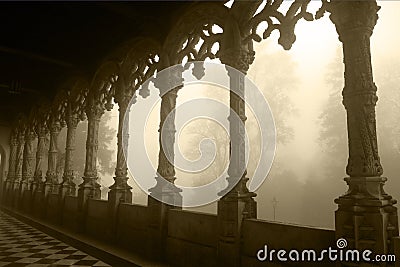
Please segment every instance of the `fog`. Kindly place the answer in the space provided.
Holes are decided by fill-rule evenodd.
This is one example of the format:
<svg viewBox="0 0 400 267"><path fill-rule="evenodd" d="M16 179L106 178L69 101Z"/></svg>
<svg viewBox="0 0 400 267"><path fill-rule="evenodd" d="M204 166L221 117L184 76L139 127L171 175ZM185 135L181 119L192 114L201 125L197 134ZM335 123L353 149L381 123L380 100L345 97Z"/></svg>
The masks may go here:
<svg viewBox="0 0 400 267"><path fill-rule="evenodd" d="M257 191L258 218L274 221L272 201L274 197L278 202L276 208L276 221L330 228L334 228L334 199L345 193L347 187L344 181L347 158L347 139L345 110L341 103L341 91L343 87L343 70L341 44L338 39L335 28L326 14L322 19L313 22L299 21L296 30L297 40L290 51L285 51L278 44L278 33L274 32L269 39L255 45L256 58L249 71L248 76L264 94L271 107L275 119L277 132L277 142L276 155L270 172L266 180ZM377 121L378 146L384 173L388 180L384 190L396 199L400 199L400 145L398 137L400 133L400 93L399 89L400 79L400 40L394 26L400 25L400 2L380 1L379 21L371 38L372 62L375 82L378 88ZM196 120L188 124L177 138L182 152L189 159L195 159L200 155L198 150L199 134L218 140L217 158L211 167L199 174L193 174L177 171L177 184L193 185L207 181L221 173L227 166L227 152L229 148L228 134L219 126L211 122L203 120ZM158 159L159 102L145 120L140 118L146 104L159 97L156 88L151 88L151 95L146 99L138 98L138 102L131 109L131 128L129 145L135 147L141 140L135 139L135 131L146 131L146 148L153 167L130 175L144 177L154 180ZM190 86L179 91L177 106L188 100L198 97L210 97L229 104L228 92L209 86ZM254 147L252 157L257 156L257 133L253 128L255 119L248 112L247 130L253 138L250 143ZM116 106L111 112L110 119L100 129L100 133L108 128L117 129L118 119L118 110ZM100 169L101 182L106 196L107 187L113 183L113 173L104 169ZM129 182L134 188L134 203L146 204L146 196L136 185L131 176ZM216 213L216 202L207 206L190 209L205 212ZM99 154L106 150L116 150L116 135L113 140L99 150ZM137 162L138 167L145 156L131 153L128 160ZM256 165L251 160L247 170L250 178ZM115 161L115 151L112 155Z"/></svg>

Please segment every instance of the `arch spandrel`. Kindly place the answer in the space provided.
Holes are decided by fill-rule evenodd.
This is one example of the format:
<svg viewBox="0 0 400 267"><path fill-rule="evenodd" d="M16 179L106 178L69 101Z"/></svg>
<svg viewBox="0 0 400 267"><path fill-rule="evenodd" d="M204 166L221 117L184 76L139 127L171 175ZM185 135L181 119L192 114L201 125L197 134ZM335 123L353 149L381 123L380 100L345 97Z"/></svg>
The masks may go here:
<svg viewBox="0 0 400 267"><path fill-rule="evenodd" d="M65 119L65 114L68 101L68 97L67 92L65 89L60 89L54 99L50 110L50 114L49 127L51 127L55 124L59 123L61 127L65 127L66 126Z"/></svg>
<svg viewBox="0 0 400 267"><path fill-rule="evenodd" d="M112 99L114 96L114 83L117 81L120 68L120 62L113 60L105 60L100 66L97 70L90 84L86 104L86 112L91 112L95 110L99 112L104 112L104 110L111 110L113 105L112 104Z"/></svg>
<svg viewBox="0 0 400 267"><path fill-rule="evenodd" d="M188 61L211 59L216 58L217 52L212 52L212 46L217 42L221 47L222 38L227 18L230 16L228 8L215 3L199 3L193 5L187 9L169 33L163 45L161 59L163 68L177 64L182 62L185 57L188 57ZM222 31L221 33L214 33L212 27L213 25L217 25ZM197 50L195 46L199 43L202 38L203 42Z"/></svg>
<svg viewBox="0 0 400 267"><path fill-rule="evenodd" d="M80 120L85 120L85 106L86 102L85 101L87 97L89 88L89 84L87 80L83 78L75 78L69 81L64 88L66 89L67 99L66 116L70 117L72 115L76 116Z"/></svg>
<svg viewBox="0 0 400 267"><path fill-rule="evenodd" d="M116 102L120 104L123 101L131 98L139 87L148 79L153 75L158 67L159 55L161 48L159 43L152 39L148 38L136 38L123 46L124 50L124 58L121 64L114 98ZM139 94L144 98L148 96L149 92L143 86Z"/></svg>

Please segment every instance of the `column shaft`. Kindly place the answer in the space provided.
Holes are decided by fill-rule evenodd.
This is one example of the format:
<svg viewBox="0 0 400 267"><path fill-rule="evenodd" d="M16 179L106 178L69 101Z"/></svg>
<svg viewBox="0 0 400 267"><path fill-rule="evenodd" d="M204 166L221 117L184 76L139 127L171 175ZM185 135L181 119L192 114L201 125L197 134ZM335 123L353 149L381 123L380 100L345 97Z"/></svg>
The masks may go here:
<svg viewBox="0 0 400 267"><path fill-rule="evenodd" d="M48 169L46 173L45 190L45 196L46 196L50 193L58 193L58 187L59 183L58 180L56 166L57 168L57 160L58 154L57 141L59 133L61 129L59 122L52 122L50 126L50 144L48 154Z"/></svg>
<svg viewBox="0 0 400 267"><path fill-rule="evenodd" d="M89 198L99 199L101 196L100 186L97 181L98 178L97 167L96 168L97 163L98 139L99 124L101 117L104 111L101 107L96 106L92 106L87 109L86 113L88 120L88 125L86 147L86 154L85 169L84 173L83 182L79 185L78 194L78 201L81 210L85 207Z"/></svg>
<svg viewBox="0 0 400 267"><path fill-rule="evenodd" d="M157 257L164 258L166 245L168 225L168 212L173 207L178 208L182 208L182 202L181 189L175 186L174 150L175 136L175 111L177 94L182 85L183 80L181 71L176 71L176 66L172 70L166 70L158 76L155 82L155 86L160 90L161 102L160 115L159 142L160 146L156 182L155 187L149 189L150 195L148 198L148 204L150 216L149 221L149 232L151 240L149 251L161 251Z"/></svg>
<svg viewBox="0 0 400 267"><path fill-rule="evenodd" d="M11 200L12 194L13 185L15 177L15 172L17 155L18 141L16 133L12 133L10 139L10 149L9 164L8 173L5 186L5 195L7 204Z"/></svg>
<svg viewBox="0 0 400 267"><path fill-rule="evenodd" d="M67 133L65 159L65 163L62 183L60 187L60 194L62 199L68 195L75 195L75 189L76 187L74 182L73 155L75 148L75 142L76 130L79 120L76 114L69 114L67 120Z"/></svg>
<svg viewBox="0 0 400 267"><path fill-rule="evenodd" d="M26 191L31 189L30 186L33 180L34 173L34 161L35 159L33 151L33 142L35 138L34 132L27 130L26 132L25 139L25 143L23 156L22 175L22 180L20 186L20 198L22 206L26 207L28 209L28 204L30 200L26 195Z"/></svg>
<svg viewBox="0 0 400 267"><path fill-rule="evenodd" d="M345 194L334 201L339 205L335 215L336 233L337 238L346 238L350 247L361 250L369 249L375 254L386 254L393 251L392 238L399 233L398 227L397 210L393 205L397 202L382 189L387 178L381 176L383 172L379 157L377 144L375 106L378 99L376 94L377 88L373 80L371 61L370 38L378 17L377 12L379 8L376 1L333 1L331 5L331 20L335 25L343 46L345 70L345 86L343 90L343 101L347 114L347 122L349 155L346 173L350 176L345 179L350 189Z"/></svg>
<svg viewBox="0 0 400 267"><path fill-rule="evenodd" d="M33 195L37 192L42 192L43 183L42 178L43 180L43 169L42 171L43 166L42 166L46 151L46 141L47 131L46 127L42 125L37 127L37 131L38 141L36 155L36 161L34 174L33 191Z"/></svg>
<svg viewBox="0 0 400 267"><path fill-rule="evenodd" d="M17 190L19 190L19 185L22 179L22 165L24 157L25 136L25 135L22 131L18 133L18 142L16 159L15 168L14 190L14 194L16 191Z"/></svg>
<svg viewBox="0 0 400 267"><path fill-rule="evenodd" d="M117 138L117 161L115 171L114 184L110 188L109 197L109 201L113 202L116 206L120 202L132 203L132 196L131 187L127 183L128 179L127 172L128 141L129 135L129 103L130 99L127 98L119 102L119 120Z"/></svg>
<svg viewBox="0 0 400 267"><path fill-rule="evenodd" d="M223 196L218 202L218 230L219 234L218 251L218 260L220 265L225 266L240 266L240 255L241 233L242 221L246 218L257 218L257 208L256 203L253 198L256 194L248 190L247 185L246 168L245 123L246 119L245 110L245 102L244 98L245 92L245 76L250 65L254 59L254 53L245 49L226 49L221 55L221 62L235 69L227 67L228 73L230 80L230 105L231 111L229 116L230 130L230 142L231 156L228 169L228 187L219 194Z"/></svg>

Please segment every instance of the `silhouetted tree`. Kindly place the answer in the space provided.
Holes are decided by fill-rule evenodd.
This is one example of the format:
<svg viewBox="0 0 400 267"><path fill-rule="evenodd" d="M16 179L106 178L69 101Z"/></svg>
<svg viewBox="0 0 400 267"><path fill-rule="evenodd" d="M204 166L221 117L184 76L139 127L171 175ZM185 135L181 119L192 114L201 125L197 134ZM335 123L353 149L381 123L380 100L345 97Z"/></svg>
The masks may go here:
<svg viewBox="0 0 400 267"><path fill-rule="evenodd" d="M113 176L116 161L115 154L115 145L111 142L116 142L116 132L115 128L110 126L112 116L112 112L105 112L100 121L98 141L98 161L99 183L102 184L103 175ZM76 131L75 146L74 159L73 157L74 166L75 182L78 186L82 181L81 177L82 177L84 173L86 154L87 122L87 121L79 123ZM57 168L59 172L59 176L61 179L65 161L65 151L66 133L65 129L59 134L59 150Z"/></svg>

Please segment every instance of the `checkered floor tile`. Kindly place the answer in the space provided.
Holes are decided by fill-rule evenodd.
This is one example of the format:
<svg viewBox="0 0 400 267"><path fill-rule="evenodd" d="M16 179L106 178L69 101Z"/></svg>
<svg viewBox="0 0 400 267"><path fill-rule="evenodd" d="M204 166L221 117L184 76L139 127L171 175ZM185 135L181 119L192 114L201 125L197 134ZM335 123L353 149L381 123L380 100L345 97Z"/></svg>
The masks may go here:
<svg viewBox="0 0 400 267"><path fill-rule="evenodd" d="M0 211L0 267L7 266L13 267L24 266L30 266L34 267L45 266L111 266L77 249L49 236L42 232Z"/></svg>

